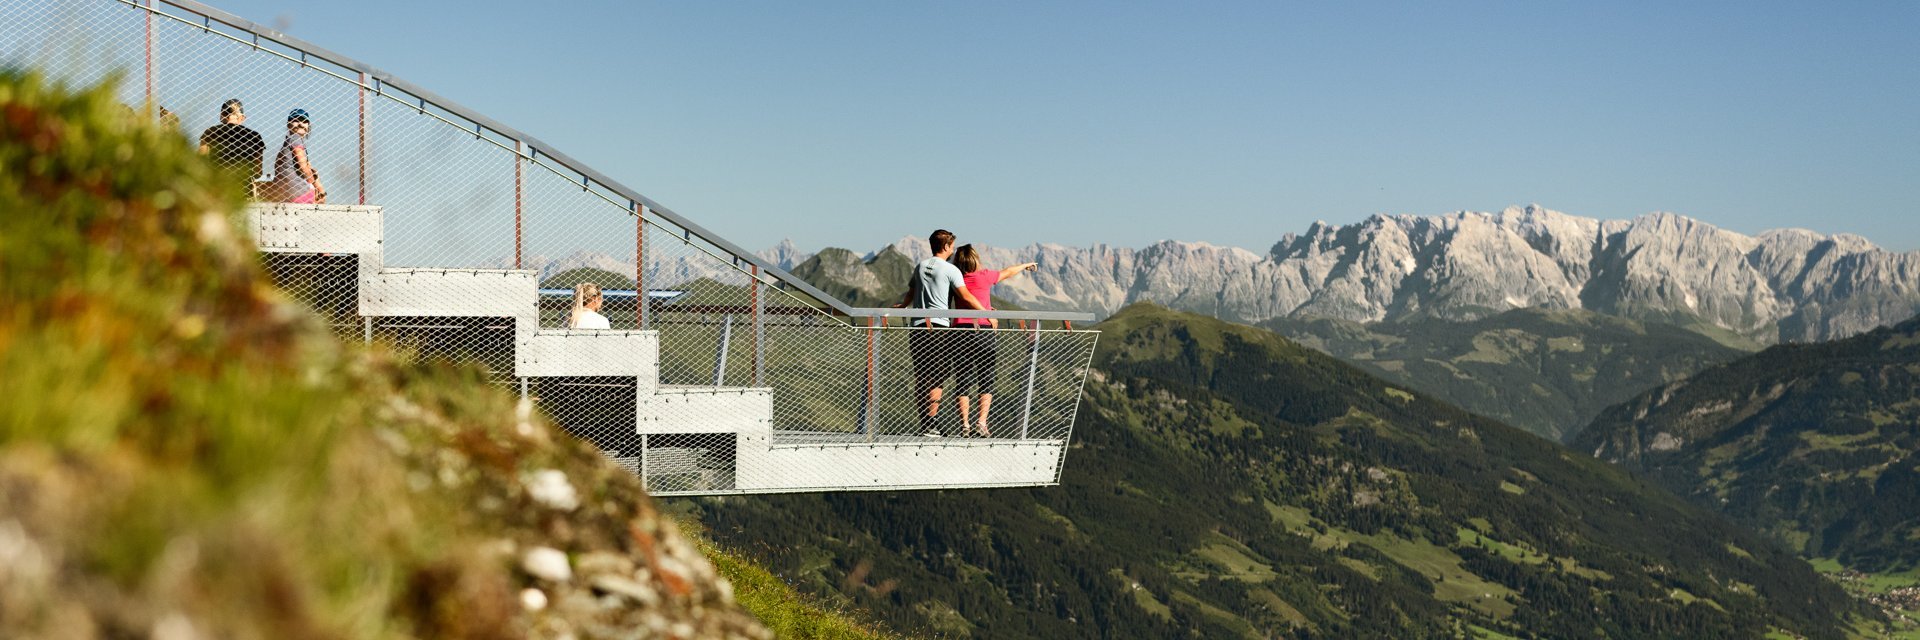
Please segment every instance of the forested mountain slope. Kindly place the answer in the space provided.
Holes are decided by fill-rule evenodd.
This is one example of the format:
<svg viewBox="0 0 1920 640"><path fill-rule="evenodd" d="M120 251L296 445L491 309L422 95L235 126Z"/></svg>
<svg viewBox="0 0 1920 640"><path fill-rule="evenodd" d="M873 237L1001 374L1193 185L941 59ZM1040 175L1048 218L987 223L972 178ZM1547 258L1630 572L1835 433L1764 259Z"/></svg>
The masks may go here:
<svg viewBox="0 0 1920 640"><path fill-rule="evenodd" d="M1297 341L1350 362L1382 378L1556 441L1574 435L1603 409L1656 386L1750 353L1727 345L1692 330L1654 322L1642 322L1583 310L1517 309L1465 323L1432 318L1365 324L1324 318L1271 320L1261 325ZM1740 344L1730 333L1720 338Z"/></svg>
<svg viewBox="0 0 1920 640"><path fill-rule="evenodd" d="M954 637L1456 637L1491 630L1516 637L1751 638L1779 628L1807 637L1834 638L1861 608L1802 561L1768 541L1600 462L1521 431L1398 388L1270 332L1139 304L1102 323L1103 339L1061 486L1039 489L734 497L688 501L722 541L755 554L805 590L859 605L899 627Z"/></svg>
<svg viewBox="0 0 1920 640"><path fill-rule="evenodd" d="M810 257L792 269L792 273L830 294L857 307L882 307L898 302L905 292L915 261L906 255L890 247L869 258L863 258L846 249L828 248Z"/></svg>
<svg viewBox="0 0 1920 640"><path fill-rule="evenodd" d="M1606 411L1572 441L1572 447L1647 475L1656 482L1767 533L1808 556L1836 558L1845 566L1871 572L1920 569L1920 317L1893 326L1835 342L1779 346L1652 390Z"/></svg>

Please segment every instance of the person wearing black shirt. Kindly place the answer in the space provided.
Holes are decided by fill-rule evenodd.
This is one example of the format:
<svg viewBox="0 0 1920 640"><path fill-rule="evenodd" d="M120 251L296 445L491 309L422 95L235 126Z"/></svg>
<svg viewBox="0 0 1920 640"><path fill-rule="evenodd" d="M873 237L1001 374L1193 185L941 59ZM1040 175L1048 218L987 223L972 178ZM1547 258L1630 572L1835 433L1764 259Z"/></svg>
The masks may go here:
<svg viewBox="0 0 1920 640"><path fill-rule="evenodd" d="M247 120L242 103L239 99L230 99L223 103L220 109L221 124L206 129L200 137L199 151L212 157L216 164L235 173L239 181L251 191L252 182L263 174L264 143L260 134L242 124Z"/></svg>

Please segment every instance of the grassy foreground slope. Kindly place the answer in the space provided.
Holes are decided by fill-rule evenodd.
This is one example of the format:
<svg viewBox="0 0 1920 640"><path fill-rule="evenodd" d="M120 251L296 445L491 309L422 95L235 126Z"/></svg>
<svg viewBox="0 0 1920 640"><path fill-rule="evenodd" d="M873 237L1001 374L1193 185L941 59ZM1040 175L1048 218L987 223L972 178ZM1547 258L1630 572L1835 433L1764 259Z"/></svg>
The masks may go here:
<svg viewBox="0 0 1920 640"><path fill-rule="evenodd" d="M896 627L955 637L1482 637L1750 638L1778 630L1815 638L1842 637L1861 608L1790 552L1602 463L1515 429L1393 386L1270 332L1139 304L1108 320L1061 486L1041 489L741 497L689 501L719 540L751 553L807 591L869 609Z"/></svg>
<svg viewBox="0 0 1920 640"><path fill-rule="evenodd" d="M267 285L237 212L240 203L179 135L128 117L107 88L72 92L23 73L0 70L0 314L0 549L0 637L463 638L657 636L766 637L769 633L735 603L733 590L627 474L558 432L463 367L403 365L389 354L338 344L312 317Z"/></svg>

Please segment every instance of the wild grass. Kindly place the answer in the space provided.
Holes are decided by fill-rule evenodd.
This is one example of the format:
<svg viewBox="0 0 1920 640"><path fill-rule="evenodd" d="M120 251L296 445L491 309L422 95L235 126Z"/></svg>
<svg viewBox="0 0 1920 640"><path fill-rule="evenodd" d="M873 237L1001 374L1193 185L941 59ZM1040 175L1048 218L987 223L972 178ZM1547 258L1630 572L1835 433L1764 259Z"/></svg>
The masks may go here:
<svg viewBox="0 0 1920 640"><path fill-rule="evenodd" d="M753 561L724 550L703 539L698 539L699 548L721 575L732 583L736 600L780 638L865 639L881 639L897 637L874 626L856 621L849 612L836 610L799 592Z"/></svg>

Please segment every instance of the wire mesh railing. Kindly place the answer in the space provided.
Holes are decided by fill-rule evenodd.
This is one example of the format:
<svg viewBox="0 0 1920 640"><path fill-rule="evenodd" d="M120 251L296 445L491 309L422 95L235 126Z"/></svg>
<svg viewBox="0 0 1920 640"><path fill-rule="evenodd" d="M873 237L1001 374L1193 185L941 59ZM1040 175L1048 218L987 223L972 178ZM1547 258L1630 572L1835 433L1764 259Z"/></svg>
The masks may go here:
<svg viewBox="0 0 1920 640"><path fill-rule="evenodd" d="M217 158L229 152L234 131L258 134L257 165L236 175L236 187L262 200L300 202L259 213L255 230L269 274L345 339L390 340L409 354L474 363L494 382L527 395L566 429L594 442L662 493L745 491L744 433L764 427L767 449L846 447L910 441L926 446L969 446L999 442L1057 442L1063 456L1097 333L1065 327L1040 330L1040 323L1082 320L1085 314L988 312L1004 329L910 329L898 316L938 312L854 308L533 138L362 63L191 0L21 0L0 11L0 64L31 68L72 84L92 84L115 78L131 117L157 118ZM605 329L573 329L575 284L596 284ZM681 426L648 426L648 413L685 416ZM537 358L572 358L573 369L540 368ZM536 336L559 336L564 345L530 350ZM941 395L933 420L926 417L935 386Z"/></svg>

